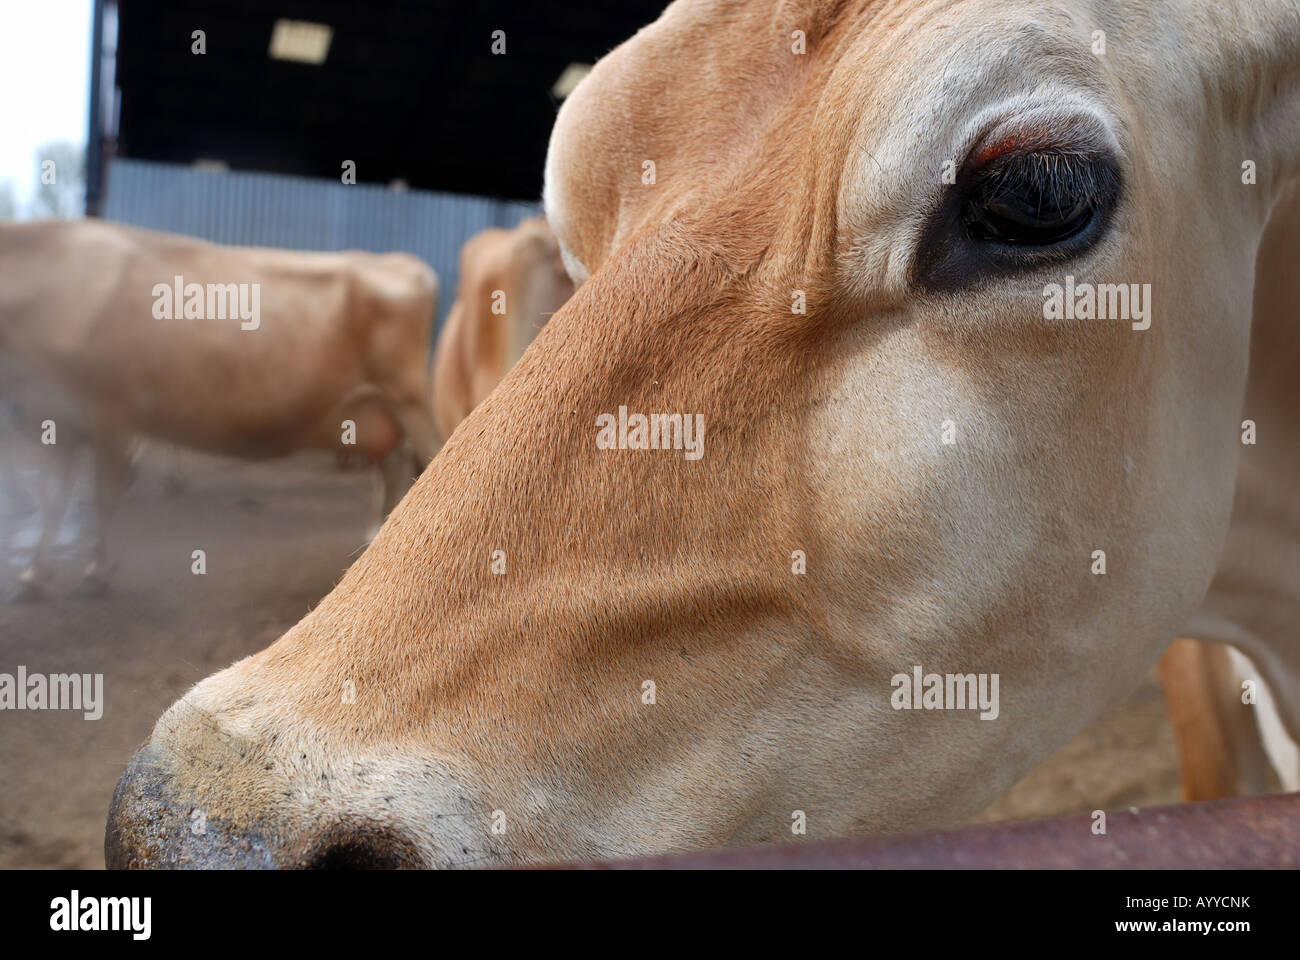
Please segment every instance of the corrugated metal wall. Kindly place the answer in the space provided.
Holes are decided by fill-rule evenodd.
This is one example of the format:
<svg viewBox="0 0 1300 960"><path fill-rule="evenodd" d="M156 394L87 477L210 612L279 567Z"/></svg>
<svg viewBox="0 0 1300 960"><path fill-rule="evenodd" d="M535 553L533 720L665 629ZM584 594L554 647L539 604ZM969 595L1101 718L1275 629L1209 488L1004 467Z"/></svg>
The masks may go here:
<svg viewBox="0 0 1300 960"><path fill-rule="evenodd" d="M203 238L224 244L285 247L306 250L362 249L377 252L404 251L421 257L436 270L441 290L437 318L439 327L457 293L460 247L470 236L490 226L512 227L522 219L538 213L537 206L499 199L411 190L397 191L382 186L340 183L265 173L204 171L184 166L115 158L109 169L103 215L106 219Z"/></svg>

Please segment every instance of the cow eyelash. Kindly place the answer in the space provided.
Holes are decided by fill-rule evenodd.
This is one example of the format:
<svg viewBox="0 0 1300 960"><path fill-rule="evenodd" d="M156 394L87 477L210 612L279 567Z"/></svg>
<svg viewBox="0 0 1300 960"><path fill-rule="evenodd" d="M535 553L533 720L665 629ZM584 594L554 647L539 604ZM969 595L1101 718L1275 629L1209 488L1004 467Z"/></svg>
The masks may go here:
<svg viewBox="0 0 1300 960"><path fill-rule="evenodd" d="M1027 147L1016 145L985 160L974 150L923 229L912 272L919 285L932 290L953 290L989 277L1018 272L1079 256L1097 244L1106 231L1121 194L1119 167L1107 151L1067 146Z"/></svg>
<svg viewBox="0 0 1300 960"><path fill-rule="evenodd" d="M1050 242L1064 242L1085 228L1092 217L1105 210L1118 191L1118 178L1112 166L1087 153L1059 150L1028 152L1004 155L978 170L969 181L967 202L963 209L963 220L972 239L1019 245L1045 245ZM1024 213L1029 215L1028 206L1034 207L1032 217L1040 218L1042 225L1037 236L1008 236L1000 228L998 211L1026 202ZM1021 229L1032 234L1028 224L1021 222Z"/></svg>

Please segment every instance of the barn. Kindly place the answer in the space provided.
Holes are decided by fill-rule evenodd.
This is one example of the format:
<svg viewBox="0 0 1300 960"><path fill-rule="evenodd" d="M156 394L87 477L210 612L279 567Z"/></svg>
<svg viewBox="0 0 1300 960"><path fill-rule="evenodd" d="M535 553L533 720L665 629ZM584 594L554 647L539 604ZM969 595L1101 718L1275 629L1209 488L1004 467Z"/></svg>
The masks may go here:
<svg viewBox="0 0 1300 960"><path fill-rule="evenodd" d="M538 211L546 143L561 99L595 60L660 13L661 3L633 0L605 10L574 2L558 7L512 1L469 12L456 5L408 0L261 3L254 0L94 0L86 207L89 215L229 244L319 250L408 251L430 263L441 281L439 322L456 296L460 248L472 235L488 227L510 227ZM307 37L303 51L292 46L294 37Z"/></svg>

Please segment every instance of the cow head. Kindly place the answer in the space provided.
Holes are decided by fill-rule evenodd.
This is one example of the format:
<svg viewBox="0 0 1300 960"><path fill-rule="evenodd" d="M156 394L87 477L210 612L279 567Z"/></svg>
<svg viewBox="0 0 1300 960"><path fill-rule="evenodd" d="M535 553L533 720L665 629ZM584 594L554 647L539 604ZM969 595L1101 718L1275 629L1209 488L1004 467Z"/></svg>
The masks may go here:
<svg viewBox="0 0 1300 960"><path fill-rule="evenodd" d="M441 331L434 361L433 411L442 435L448 437L463 418L493 390L556 310L571 296L574 288L561 259L557 240L543 219L528 217L511 230L490 228L471 237L461 249L459 291Z"/></svg>
<svg viewBox="0 0 1300 960"><path fill-rule="evenodd" d="M1136 684L1205 595L1228 527L1246 377L1255 255L1270 212L1297 171L1297 10L1285 3L1070 3L680 3L599 64L560 112L547 164L547 211L579 288L498 388L461 426L336 590L271 647L200 683L164 715L118 787L107 833L110 865L452 865L537 862L787 838L802 813L812 837L931 826L970 816ZM917 666L923 674L998 675L999 702L990 709L900 709ZM655 421L662 449L640 449L639 415L658 413L696 427L691 448L668 419Z"/></svg>

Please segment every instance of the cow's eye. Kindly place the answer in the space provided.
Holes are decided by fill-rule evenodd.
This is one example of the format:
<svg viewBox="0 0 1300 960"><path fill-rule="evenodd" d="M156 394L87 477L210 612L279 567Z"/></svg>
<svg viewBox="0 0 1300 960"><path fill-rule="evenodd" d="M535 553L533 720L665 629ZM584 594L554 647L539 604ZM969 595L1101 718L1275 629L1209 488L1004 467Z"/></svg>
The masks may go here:
<svg viewBox="0 0 1300 960"><path fill-rule="evenodd" d="M1122 192L1119 162L1104 145L1026 145L1025 138L1001 138L973 150L922 230L912 273L920 287L936 290L956 290L992 277L1039 268L1079 256L1094 246L1106 233Z"/></svg>
<svg viewBox="0 0 1300 960"><path fill-rule="evenodd" d="M1047 254L1061 255L1071 253L1076 241L1090 239L1089 234L1108 214L1118 192L1118 180L1112 166L1104 159L1086 154L1065 152L1009 153L969 173L964 186L961 219L971 240L988 248L989 256L1021 261Z"/></svg>

